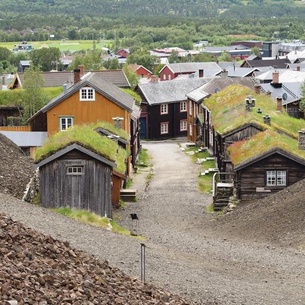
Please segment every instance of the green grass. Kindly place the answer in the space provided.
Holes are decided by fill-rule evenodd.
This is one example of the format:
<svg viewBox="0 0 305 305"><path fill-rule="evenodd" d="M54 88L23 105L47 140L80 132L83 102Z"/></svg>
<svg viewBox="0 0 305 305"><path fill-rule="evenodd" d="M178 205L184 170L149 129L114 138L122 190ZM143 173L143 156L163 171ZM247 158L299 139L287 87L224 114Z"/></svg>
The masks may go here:
<svg viewBox="0 0 305 305"><path fill-rule="evenodd" d="M77 52L83 50L92 50L93 48L93 40L74 40L76 41L67 40L63 41L59 40L48 40L46 41L32 41L34 42L28 41L28 44L32 45L33 50L34 49L39 49L43 46L46 45L49 47L54 47L59 48L61 52L72 52L70 53ZM16 44L17 45L21 44L21 42L17 41L19 42L0 42L0 47L4 47L12 51ZM103 46L112 44L112 41L108 40L103 42L95 40L95 47L100 50Z"/></svg>
<svg viewBox="0 0 305 305"><path fill-rule="evenodd" d="M200 175L200 173L199 172L198 183L198 187L200 192L206 193L210 193L212 189L212 182L213 174L215 174L211 172L211 173L204 175ZM198 147L194 146L196 147L188 147L185 151L186 154L190 155L193 162L197 162L197 159L203 159L211 156L209 152L207 151L202 151L198 152ZM201 163L201 172L202 172L209 169L210 168L215 168L215 161L211 160L207 161L205 161ZM192 154L188 154L192 152L194 153Z"/></svg>
<svg viewBox="0 0 305 305"><path fill-rule="evenodd" d="M115 221L105 217L102 217L86 210L78 210L72 209L68 207L60 207L62 208L52 209L52 211L73 219L77 221L95 226L110 230L115 233L133 237L137 238L144 241L144 237L140 236L134 236L131 231L121 226L116 222Z"/></svg>
<svg viewBox="0 0 305 305"><path fill-rule="evenodd" d="M147 167L152 165L150 161L151 161L151 158L149 154L147 149L143 148L142 148L138 156L138 158L136 164L137 167Z"/></svg>
<svg viewBox="0 0 305 305"><path fill-rule="evenodd" d="M115 134L120 135L125 135L125 131L123 134L123 130L117 128L106 122L101 121L95 124L83 125L76 125L68 129L64 132L59 132L47 139L47 140L43 146L37 149L35 157L35 162L37 163L63 148L64 148L71 144L76 143L95 152L100 155L114 162L116 162L117 166L116 170L119 172L124 173L126 169L125 161L127 157L128 152L119 146L112 140L105 136L102 136L94 130L100 127L107 129L111 126L111 131Z"/></svg>

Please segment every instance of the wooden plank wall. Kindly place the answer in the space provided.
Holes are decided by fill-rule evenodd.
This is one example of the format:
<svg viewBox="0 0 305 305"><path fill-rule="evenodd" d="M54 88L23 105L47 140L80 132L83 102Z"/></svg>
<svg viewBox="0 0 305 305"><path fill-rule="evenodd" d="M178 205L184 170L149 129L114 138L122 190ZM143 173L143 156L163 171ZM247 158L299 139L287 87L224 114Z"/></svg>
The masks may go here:
<svg viewBox="0 0 305 305"><path fill-rule="evenodd" d="M56 208L66 206L77 209L83 209L88 210L102 216L112 217L111 196L111 178L112 168L106 165L93 159L82 159L78 160L72 159L58 159L40 168L40 201L42 205L47 208ZM84 166L84 175L66 175L68 165L75 166Z"/></svg>

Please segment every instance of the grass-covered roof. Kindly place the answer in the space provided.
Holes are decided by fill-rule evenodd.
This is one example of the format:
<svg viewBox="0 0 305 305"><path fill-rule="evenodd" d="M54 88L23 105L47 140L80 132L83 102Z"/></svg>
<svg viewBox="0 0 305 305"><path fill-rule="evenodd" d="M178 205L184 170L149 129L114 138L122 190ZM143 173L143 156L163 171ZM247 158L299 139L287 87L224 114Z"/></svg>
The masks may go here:
<svg viewBox="0 0 305 305"><path fill-rule="evenodd" d="M104 122L98 122L98 123L86 125L76 125L64 131L59 132L49 138L42 147L38 148L35 157L35 162L37 163L50 156L56 152L74 143L76 143L118 164L116 170L121 173L124 173L126 169L125 160L127 157L127 151L119 146L116 142L110 139L106 136L103 136L95 130L99 128L103 128L125 139L129 139L126 132L113 126L114 125Z"/></svg>
<svg viewBox="0 0 305 305"><path fill-rule="evenodd" d="M238 166L246 162L259 158L267 153L276 149L280 149L288 153L293 157L300 158L304 159L304 163L305 161L305 151L298 148L298 141L290 137L272 130L267 130L256 134L249 139L236 142L232 144L228 148L228 152L231 160L234 166Z"/></svg>
<svg viewBox="0 0 305 305"><path fill-rule="evenodd" d="M246 124L253 123L260 126L264 129L276 130L296 138L298 137L298 131L304 128L305 122L290 116L286 113L285 109L281 112L276 111L276 102L269 96L261 94L255 94L255 92L249 88L236 84L226 87L226 88L204 100L203 105L207 107L211 112L213 125L217 133L224 135ZM248 96L252 96L252 98L256 100L255 105L250 112L246 111L245 100ZM264 124L263 119L268 114L271 118L271 126ZM261 113L256 112L260 109Z"/></svg>

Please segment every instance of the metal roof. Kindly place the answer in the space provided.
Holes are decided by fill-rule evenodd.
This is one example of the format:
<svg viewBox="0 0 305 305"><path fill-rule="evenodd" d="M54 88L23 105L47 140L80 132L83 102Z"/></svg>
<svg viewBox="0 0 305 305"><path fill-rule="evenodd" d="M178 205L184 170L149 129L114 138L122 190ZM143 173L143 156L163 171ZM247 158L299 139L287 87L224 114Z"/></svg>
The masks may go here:
<svg viewBox="0 0 305 305"><path fill-rule="evenodd" d="M0 131L0 133L4 135L18 146L21 147L38 147L43 146L44 143L47 138L47 132L39 132L27 131L29 132L23 131Z"/></svg>

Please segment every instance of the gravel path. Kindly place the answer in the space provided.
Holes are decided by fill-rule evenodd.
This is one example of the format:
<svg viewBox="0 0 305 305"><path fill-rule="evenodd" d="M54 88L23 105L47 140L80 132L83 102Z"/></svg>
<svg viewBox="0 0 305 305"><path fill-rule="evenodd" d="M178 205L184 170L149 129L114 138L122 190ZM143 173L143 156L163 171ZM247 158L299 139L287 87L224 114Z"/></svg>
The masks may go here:
<svg viewBox="0 0 305 305"><path fill-rule="evenodd" d="M153 158L154 168L154 176L148 187L148 192L135 203L128 204L125 210L119 212L120 222L126 226L132 228L132 222L129 217L131 213L137 213L139 220L138 233L146 237L146 280L181 295L197 304L290 305L305 304L305 268L304 251L244 239L242 231L231 239L223 232L210 225L214 219L212 215L204 213L206 206L211 203L211 197L197 193L197 179L199 168L182 152L177 143L168 141L155 143L151 142L144 143L143 147L148 149ZM134 277L140 277L140 241L76 222L39 207L29 205L7 195L0 195L0 210L30 226L42 232L69 242L71 246L86 251L110 262L110 265L117 267Z"/></svg>

